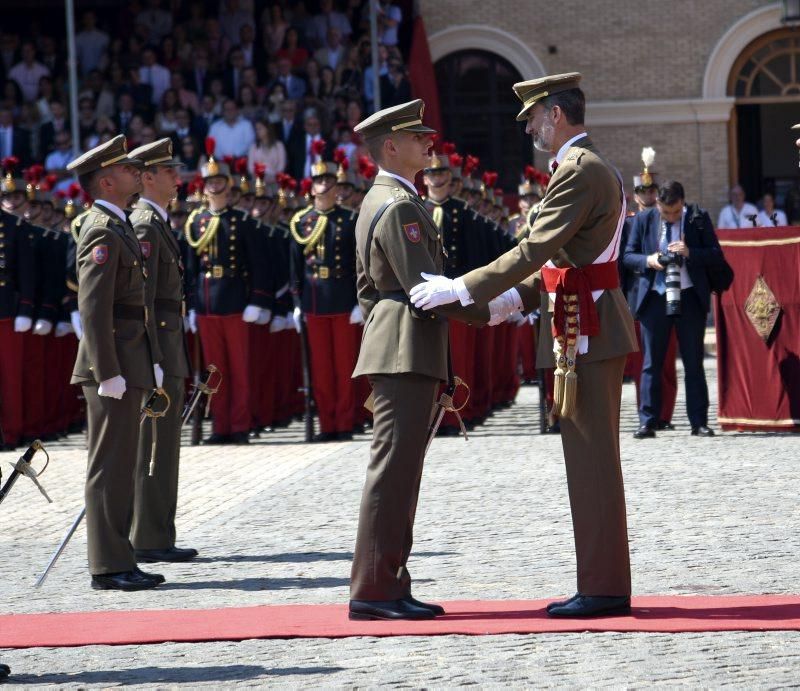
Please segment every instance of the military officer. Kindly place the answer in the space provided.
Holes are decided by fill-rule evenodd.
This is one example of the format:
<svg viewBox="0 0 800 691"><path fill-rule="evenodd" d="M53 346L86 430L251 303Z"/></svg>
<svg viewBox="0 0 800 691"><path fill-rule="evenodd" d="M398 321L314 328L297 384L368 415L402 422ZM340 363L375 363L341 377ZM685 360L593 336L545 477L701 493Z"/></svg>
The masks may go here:
<svg viewBox="0 0 800 691"><path fill-rule="evenodd" d="M578 593L571 599L548 606L550 616L590 616L629 612L631 584L625 501L619 452L619 413L625 355L636 348L632 320L618 283L617 259L626 203L620 176L589 139L584 126L585 97L579 87L580 73L568 73L517 83L513 87L524 106L516 119L527 122L526 131L533 135L535 148L555 154L556 167L529 237L490 264L453 281L440 276L415 286L411 296L416 306L429 309L447 303L490 305L494 322L513 311L531 312L539 303L545 314L552 298L554 306L541 321L539 359L541 366L557 366L555 399L561 418L561 429L576 546ZM554 363L554 332L558 353Z"/></svg>
<svg viewBox="0 0 800 691"><path fill-rule="evenodd" d="M420 99L379 111L355 126L380 168L374 183L363 202L356 229L359 302L366 318L363 341L354 375L368 375L374 393L374 428L369 467L363 493L352 569L349 611L352 619L428 619L445 611L438 605L426 604L413 598L407 562L410 555L426 438L439 383L448 379L448 316L484 323L489 317L487 308L453 306L428 315L413 309L406 294L421 273L441 274L446 260L440 232L417 193L412 180L427 165L433 130L423 125L423 103Z"/></svg>
<svg viewBox="0 0 800 691"><path fill-rule="evenodd" d="M23 207L25 202L25 181L14 174L15 160L6 159L2 162L5 173L0 184L0 305L0 348L2 352L0 359L0 429L2 433L2 448L10 451L20 443L23 433L23 368L24 334L32 328L35 307L36 287L34 248L27 225L22 217L13 213Z"/></svg>
<svg viewBox="0 0 800 691"><path fill-rule="evenodd" d="M175 547L176 532L175 521L177 502L182 410L185 396L185 379L190 376L190 366L184 330L183 264L180 247L171 229L167 210L178 191L180 162L172 157L172 139L164 138L152 143L144 145L130 152L130 157L142 161L142 192L130 215L130 220L140 244L147 271L146 294L148 311L153 317L161 358L159 364L163 373L163 388L171 402L166 414L156 423L156 441L153 447L152 425L142 425L139 441L134 510L131 538L138 562L187 561L197 556L197 549ZM148 471L153 460L153 475Z"/></svg>
<svg viewBox="0 0 800 691"><path fill-rule="evenodd" d="M129 538L133 511L140 410L148 391L160 384L161 372L156 364L158 347L152 338L145 294L145 269L139 243L123 209L131 198L142 190L138 162L128 157L124 135L119 135L71 161L66 168L77 174L82 187L95 201L83 221L77 245L78 306L83 330L71 383L82 385L87 406L89 459L86 486L86 516L89 563L93 589L141 590L152 588L164 581L162 576L139 571Z"/></svg>
<svg viewBox="0 0 800 691"><path fill-rule="evenodd" d="M204 193L208 200L208 206L195 209L186 221L185 236L189 246L186 265L187 299L190 307L189 320L192 330L198 329L206 362L216 364L224 378L218 393L212 398L213 433L203 442L209 444L247 444L252 423L249 363L249 325L265 317L269 322L272 303L269 274L265 251L254 220L247 214L231 206L230 189L230 171L226 163L217 162L212 155L201 169ZM213 153L213 140L206 144Z"/></svg>
<svg viewBox="0 0 800 691"><path fill-rule="evenodd" d="M320 429L315 441L332 441L352 438L357 404L364 403L355 399L356 388L351 376L357 357L358 344L354 329L364 321L356 300L355 249L356 213L336 204L338 165L333 161L324 159L325 141L319 140L312 144L317 158L311 167L313 204L295 214L290 224L294 242L291 249L291 291L294 301L296 319L304 318L307 324L312 378Z"/></svg>

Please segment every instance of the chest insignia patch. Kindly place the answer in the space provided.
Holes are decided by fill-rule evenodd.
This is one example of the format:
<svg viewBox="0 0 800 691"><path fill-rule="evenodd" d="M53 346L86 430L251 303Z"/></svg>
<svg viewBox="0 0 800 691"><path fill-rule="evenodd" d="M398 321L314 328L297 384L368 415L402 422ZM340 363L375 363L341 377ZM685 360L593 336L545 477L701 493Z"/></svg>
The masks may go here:
<svg viewBox="0 0 800 691"><path fill-rule="evenodd" d="M413 243L418 243L421 238L421 232L419 223L403 224L403 229L408 240Z"/></svg>
<svg viewBox="0 0 800 691"><path fill-rule="evenodd" d="M92 258L95 263L99 265L105 264L108 258L108 246L103 244L95 246L92 251Z"/></svg>
<svg viewBox="0 0 800 691"><path fill-rule="evenodd" d="M142 254L145 259L149 258L151 251L151 241L140 241L140 245Z"/></svg>

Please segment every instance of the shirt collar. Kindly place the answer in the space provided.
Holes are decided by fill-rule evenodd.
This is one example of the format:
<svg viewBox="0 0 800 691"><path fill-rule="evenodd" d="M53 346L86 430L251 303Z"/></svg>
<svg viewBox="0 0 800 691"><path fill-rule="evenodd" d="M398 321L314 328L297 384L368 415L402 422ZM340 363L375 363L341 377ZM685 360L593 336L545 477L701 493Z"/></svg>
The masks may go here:
<svg viewBox="0 0 800 691"><path fill-rule="evenodd" d="M572 145L580 139L584 137L588 136L586 132L581 132L570 139L564 143L557 153L555 158L556 162L560 165L568 150Z"/></svg>
<svg viewBox="0 0 800 691"><path fill-rule="evenodd" d="M140 201L147 203L151 206L157 211L164 222L168 221L168 215L166 211L158 204L150 199L144 197L140 197Z"/></svg>
<svg viewBox="0 0 800 691"><path fill-rule="evenodd" d="M380 166L377 175L384 175L398 180L403 183L407 187L415 194L417 194L415 185L407 179L397 174L387 171Z"/></svg>
<svg viewBox="0 0 800 691"><path fill-rule="evenodd" d="M124 223L127 223L128 221L127 217L124 211L117 206L112 203L105 200L95 200L95 204L98 204L102 207L112 212Z"/></svg>

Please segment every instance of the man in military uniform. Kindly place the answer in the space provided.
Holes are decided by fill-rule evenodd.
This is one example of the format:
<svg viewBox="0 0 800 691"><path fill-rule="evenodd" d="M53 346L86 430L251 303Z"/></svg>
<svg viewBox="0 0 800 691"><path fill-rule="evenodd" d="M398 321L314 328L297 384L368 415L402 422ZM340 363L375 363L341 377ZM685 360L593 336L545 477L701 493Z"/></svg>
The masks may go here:
<svg viewBox="0 0 800 691"><path fill-rule="evenodd" d="M2 433L2 449L11 450L19 444L23 435L24 418L23 389L24 334L32 328L34 314L36 286L34 248L27 225L20 215L13 212L25 204L25 182L14 174L15 161L6 159L3 163L5 174L0 184L0 301L0 348L2 352L0 359L0 429Z"/></svg>
<svg viewBox="0 0 800 691"><path fill-rule="evenodd" d="M232 207L230 201L230 172L226 164L218 162L212 156L201 169L208 206L195 209L186 221L185 236L190 248L187 254L186 273L190 323L193 329L198 329L206 363L215 363L224 377L218 393L212 398L213 433L203 442L209 444L247 444L252 423L249 362L249 325L264 317L262 311L271 312L272 298L265 250L255 223L249 215Z"/></svg>
<svg viewBox="0 0 800 691"><path fill-rule="evenodd" d="M186 378L190 376L190 366L184 331L183 263L180 248L170 226L167 209L177 193L180 182L178 170L181 164L172 156L172 139L164 138L136 149L129 154L132 158L143 161L142 192L129 218L142 250L147 271L146 294L148 311L153 317L161 357L159 364L163 374L163 388L171 402L166 414L157 421L155 447L152 438L152 426L146 422L142 427L139 442L133 524L131 530L131 539L138 562L187 561L197 556L197 549L175 547L175 518L177 503L181 426L181 417L184 405ZM152 460L153 466L152 477L149 471Z"/></svg>
<svg viewBox="0 0 800 691"><path fill-rule="evenodd" d="M492 263L453 281L439 276L414 287L411 296L416 306L428 309L451 303L490 305L493 323L514 311L530 312L539 304L543 312L539 349L539 364L550 368L557 364L555 400L561 419L561 429L576 546L578 593L571 599L548 606L550 616L590 616L629 612L631 587L626 512L619 448L619 413L625 356L636 347L632 319L619 286L617 259L626 206L620 175L593 145L584 128L585 97L579 87L580 73L568 73L517 83L513 88L524 105L517 119L527 122L526 131L533 135L535 148L555 154L555 170L529 237ZM554 337L558 353L554 361Z"/></svg>
<svg viewBox="0 0 800 691"><path fill-rule="evenodd" d="M355 327L364 322L356 298L355 224L356 214L337 205L337 163L324 159L325 141L313 142L317 159L311 166L313 204L295 214L290 223L294 243L291 250L291 291L294 301L296 319L305 318L307 326L314 394L320 426L316 441L350 440L354 428L356 406L364 402L355 400L355 384L350 377L357 358L358 343L355 337Z"/></svg>
<svg viewBox="0 0 800 691"><path fill-rule="evenodd" d="M87 409L89 458L86 487L86 516L89 563L93 589L141 590L152 588L164 581L162 576L139 571L129 538L133 512L140 411L148 391L160 384L161 373L152 356L158 345L152 341L145 292L146 273L138 240L123 210L131 197L142 190L138 162L127 157L124 135L120 135L82 155L68 164L68 169L77 174L82 187L95 201L82 223L77 249L78 306L83 330L71 383L83 386Z"/></svg>
<svg viewBox="0 0 800 691"><path fill-rule="evenodd" d="M366 317L363 341L354 375L367 375L373 388L374 424L371 457L363 492L351 579L350 617L354 619L429 619L445 610L413 599L407 562L413 544L413 527L421 478L426 440L434 401L440 382L448 380L448 316L485 323L489 310L456 306L425 315L411 307L407 293L421 274L442 274L445 258L440 231L418 196L412 181L417 173L427 165L433 130L422 124L424 102L417 100L379 111L355 126L381 169L363 202L356 229L359 303Z"/></svg>

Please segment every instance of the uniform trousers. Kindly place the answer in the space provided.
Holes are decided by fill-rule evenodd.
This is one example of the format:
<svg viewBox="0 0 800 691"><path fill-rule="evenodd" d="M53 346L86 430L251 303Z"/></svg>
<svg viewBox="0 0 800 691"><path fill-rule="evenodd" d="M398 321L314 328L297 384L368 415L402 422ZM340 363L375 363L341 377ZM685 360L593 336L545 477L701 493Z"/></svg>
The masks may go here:
<svg viewBox="0 0 800 691"><path fill-rule="evenodd" d="M631 580L624 487L620 460L619 427L621 393L625 356L588 363L579 363L576 369L578 380L576 412L573 417L560 419L562 445L564 453L576 551L577 573L577 591L583 595L598 596L626 596L631 594Z"/></svg>
<svg viewBox="0 0 800 691"><path fill-rule="evenodd" d="M0 319L0 349L2 353L0 360L0 427L5 444L17 444L23 433L23 423L24 419L23 408L23 335L14 331L13 318Z"/></svg>
<svg viewBox="0 0 800 691"><path fill-rule="evenodd" d="M709 405L707 384L703 365L704 351L704 337L707 314L694 288L681 290L681 317L670 317L666 315L666 297L652 290L639 310L644 360L640 388L640 403L639 410L640 424L655 428L662 403L662 379L661 375L672 330L676 332L681 358L684 366L687 415L692 428L706 425Z"/></svg>
<svg viewBox="0 0 800 691"><path fill-rule="evenodd" d="M326 315L306 314L310 355L311 372L314 396L322 433L345 433L352 432L355 422L355 385L351 377L358 357L358 349L353 335L354 325L349 323L349 313L343 314Z"/></svg>
<svg viewBox="0 0 800 691"><path fill-rule="evenodd" d="M251 409L253 417L253 428L270 427L274 421L274 392L277 369L276 363L280 362L275 357L275 335L270 333L268 325L251 324L249 328L250 334L250 369L252 376L252 381L257 384L251 387Z"/></svg>
<svg viewBox="0 0 800 691"><path fill-rule="evenodd" d="M64 337L56 338L52 332L45 336L39 336L44 342L44 353L42 390L43 406L43 415L40 435L53 435L60 431L60 425L61 409L65 384L68 380L62 355L63 349L60 342Z"/></svg>
<svg viewBox="0 0 800 691"><path fill-rule="evenodd" d="M164 374L163 388L170 399L170 405L165 415L156 419L156 439L154 472L153 476L148 475L152 453L152 422L148 417L140 428L135 484L134 512L130 538L135 549L145 550L154 549L166 549L174 547L176 538L175 519L177 502L181 433L181 420L186 394L184 378Z"/></svg>
<svg viewBox="0 0 800 691"><path fill-rule="evenodd" d="M87 424L89 453L85 497L89 569L92 575L119 573L133 570L137 564L129 537L133 514L140 412L145 400L145 390L129 387L120 400L99 395L95 385L83 385L87 408Z"/></svg>
<svg viewBox="0 0 800 691"><path fill-rule="evenodd" d="M527 381L533 381L538 379L535 362L536 352L536 338L535 327L527 322L519 327L518 336L518 358L521 365L522 376Z"/></svg>
<svg viewBox="0 0 800 691"><path fill-rule="evenodd" d="M59 431L65 432L73 423L82 423L84 418L81 401L79 397L80 388L70 384L71 372L77 356L78 344L78 339L72 332L62 337L56 338L55 342L59 345L57 350L60 366L61 387L60 404Z"/></svg>
<svg viewBox="0 0 800 691"><path fill-rule="evenodd" d="M473 390L473 405L474 417L483 418L489 413L491 406L491 397L493 384L495 328L484 328L476 332L475 353L475 371Z"/></svg>
<svg viewBox="0 0 800 691"><path fill-rule="evenodd" d="M411 578L407 565L413 542L413 529L422 474L425 446L440 380L417 374L407 373L392 375L371 375L369 379L374 393L373 432L368 470L361 501L358 530L351 576L350 599L365 600L393 600L411 596Z"/></svg>
<svg viewBox="0 0 800 691"><path fill-rule="evenodd" d="M45 337L33 334L32 330L23 334L23 406L24 410L23 431L23 437L34 438L41 436L45 433L43 426L45 404L44 406L45 386L44 376L45 358Z"/></svg>
<svg viewBox="0 0 800 691"><path fill-rule="evenodd" d="M212 397L211 406L214 434L227 435L250 431L252 418L250 404L251 374L249 370L249 324L243 321L240 312L232 315L218 316L198 316L198 328L206 366L212 363L218 368L223 378L217 394Z"/></svg>

